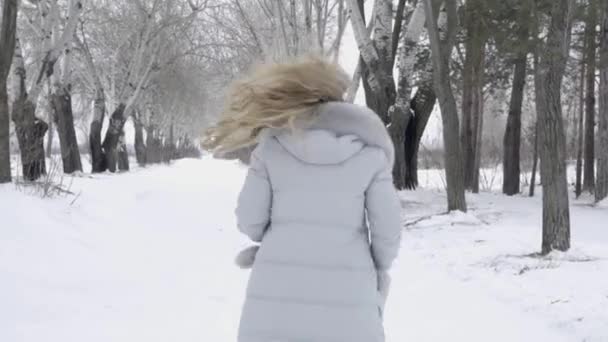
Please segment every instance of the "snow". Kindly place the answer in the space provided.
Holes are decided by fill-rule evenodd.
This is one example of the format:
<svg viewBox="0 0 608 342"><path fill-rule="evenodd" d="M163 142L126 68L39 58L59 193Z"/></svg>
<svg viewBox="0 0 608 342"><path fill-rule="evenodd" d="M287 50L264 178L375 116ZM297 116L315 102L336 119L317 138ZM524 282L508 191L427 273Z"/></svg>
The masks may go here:
<svg viewBox="0 0 608 342"><path fill-rule="evenodd" d="M0 216L3 220L0 232L0 341L218 341L235 341L248 273L234 265L234 256L249 243L236 231L233 213L235 203L246 169L236 162L214 160L207 157L199 160L181 160L170 166L155 166L124 174L83 175L66 182L74 194L43 199L20 190L13 184L0 186ZM507 197L494 193L467 195L470 211L445 214L445 194L441 190L439 172L425 171L420 175L439 182L422 190L402 193L404 232L401 254L392 272L393 282L385 314L387 341L608 341L608 236L606 203L594 207L587 199L572 201L572 250L541 257L534 255L540 248L540 199L521 196Z"/></svg>

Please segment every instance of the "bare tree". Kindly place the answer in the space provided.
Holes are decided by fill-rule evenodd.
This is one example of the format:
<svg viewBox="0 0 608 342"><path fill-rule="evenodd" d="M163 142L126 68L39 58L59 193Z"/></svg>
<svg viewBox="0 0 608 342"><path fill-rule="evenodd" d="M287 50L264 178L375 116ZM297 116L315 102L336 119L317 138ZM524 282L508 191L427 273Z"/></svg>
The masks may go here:
<svg viewBox="0 0 608 342"><path fill-rule="evenodd" d="M106 111L106 97L104 87L102 83L84 34L82 42L77 36L75 40L78 48L83 57L85 67L92 81L94 89L93 112L93 116L90 124L89 135L89 142L91 157L91 165L93 173L102 172L106 170L106 166L104 154L101 143L101 133Z"/></svg>
<svg viewBox="0 0 608 342"><path fill-rule="evenodd" d="M596 0L590 0L587 9L587 17L585 27L585 48L586 70L586 86L585 109L585 123L584 146L584 160L583 191L593 192L594 187L595 169L595 91L596 56L597 42L596 44L597 9Z"/></svg>
<svg viewBox="0 0 608 342"><path fill-rule="evenodd" d="M577 138L576 149L576 164L575 194L577 198L581 195L582 191L583 160L584 138L584 120L585 98L585 88L586 62L584 58L582 58L581 63L580 80L578 101L579 103L579 108L577 124L577 128L575 134ZM586 51L585 46L582 51ZM584 44L586 45L586 40Z"/></svg>
<svg viewBox="0 0 608 342"><path fill-rule="evenodd" d="M390 4L388 0L378 0L375 4L376 8L376 17L379 23L376 26L373 41L368 35L363 16L356 0L347 0L347 5L351 14L351 21L354 35L360 50L361 57L365 65L365 70L363 73L371 90L371 95L366 92L368 106L376 112L385 123L389 122L388 112L389 108L395 101L396 93L394 80L393 80L390 60L392 43L391 44L392 33L387 27L392 21L390 17Z"/></svg>
<svg viewBox="0 0 608 342"><path fill-rule="evenodd" d="M543 230L542 253L546 254L554 250L566 251L570 246L570 225L569 204L566 169L565 140L562 115L561 92L562 81L569 50L570 36L570 17L574 0L557 0L552 2L549 10L550 18L546 42L537 42L535 52L540 59L535 72L536 105L539 124L539 142L541 163L540 167L543 186ZM537 22L542 14L536 9Z"/></svg>
<svg viewBox="0 0 608 342"><path fill-rule="evenodd" d="M604 199L608 196L608 1L602 1L599 9L602 14L600 42L600 61L599 65L600 73L599 100L599 106L598 119L599 123L598 134L598 148L596 152L598 157L597 180L595 190L595 200L598 202Z"/></svg>
<svg viewBox="0 0 608 342"><path fill-rule="evenodd" d="M485 64L485 46L488 35L487 28L484 24L484 0L470 0L465 3L465 26L466 30L465 57L463 74L462 125L460 133L462 148L463 148L465 187L475 193L479 192L479 169L480 165L481 133L483 122L483 89L484 81L483 77Z"/></svg>
<svg viewBox="0 0 608 342"><path fill-rule="evenodd" d="M124 137L124 127L131 115L136 115L134 123L138 133L138 143L144 140L142 131L140 114L134 114L139 110L142 97L153 87L154 81L161 71L188 56L195 56L208 46L195 32L201 32L194 24L206 9L207 1L196 3L192 1L186 3L173 0L159 0L152 3L138 1L115 4L109 1L96 3L95 15L84 19L77 44L85 66L86 82L94 95L93 120L91 124L89 140L92 158L93 172L129 170L126 144ZM108 121L108 128L102 141L101 134L106 108L113 108ZM97 17L101 17L113 27L96 24Z"/></svg>
<svg viewBox="0 0 608 342"><path fill-rule="evenodd" d="M374 110L388 126L396 149L395 167L393 171L393 178L397 188L414 189L417 185L417 156L421 139L436 100L432 84L432 75L425 66L414 72L413 64L419 60L417 42L420 37L424 23L423 2L418 2L413 8L406 6L406 1L399 0L394 22L391 31L391 15L387 9L391 4L384 1L375 1L370 23L366 29L364 20L362 0L346 2L351 14L351 22L360 51L360 59L347 95L347 101L353 101L360 79L362 80L367 105ZM399 44L399 37L403 37L403 42L399 56L399 91L396 90L393 69ZM403 33L402 22L404 17L410 17L406 29ZM418 75L418 89L412 98L411 93ZM404 15L408 7L412 10L409 16ZM374 32L370 38L370 31Z"/></svg>
<svg viewBox="0 0 608 342"><path fill-rule="evenodd" d="M79 150L78 143L76 136L72 106L71 81L72 55L71 40L74 34L77 21L83 5L80 1L71 1L67 17L68 23L65 34L70 36L65 38L65 43L63 51L62 66L59 75L51 78L52 88L52 93L50 97L50 101L53 115L53 120L57 129L61 152L63 169L64 173L69 174L78 171L82 171L82 167ZM59 35L55 27L53 36L56 40ZM58 7L57 1L53 1L50 6ZM56 8L53 12L57 12Z"/></svg>
<svg viewBox="0 0 608 342"><path fill-rule="evenodd" d="M35 94L36 89L32 89L28 95L26 88L26 71L21 46L18 39L15 46L15 61L14 72L15 90L16 98L13 103L11 118L15 124L15 128L20 150L22 168L22 172L24 179L31 181L37 180L40 176L46 173L46 166L43 139L48 127L47 123L35 115L36 107ZM44 75L44 70L41 70L41 75Z"/></svg>
<svg viewBox="0 0 608 342"><path fill-rule="evenodd" d="M400 189L409 187L411 188L416 186L413 184L407 184L408 165L407 161L406 144L407 129L412 119L412 114L410 106L411 100L412 84L411 84L414 73L414 65L416 61L416 46L424 27L424 5L422 1L419 1L412 14L403 37L403 44L399 57L399 66L398 89L394 105L389 110L391 125L389 129L395 148L395 161L394 178L396 187Z"/></svg>
<svg viewBox="0 0 608 342"><path fill-rule="evenodd" d="M533 155L533 161L529 190L529 197L533 197L535 193L536 180L538 163L538 139L539 141L538 133L539 129L538 128L538 120L535 124L534 134ZM537 65L537 63L534 64Z"/></svg>
<svg viewBox="0 0 608 342"><path fill-rule="evenodd" d="M462 152L458 135L459 123L457 108L450 82L449 71L449 63L455 32L454 27L457 19L456 4L452 1L445 1L438 20L448 20L447 32L440 32L433 14L433 5L431 0L425 0L426 21L432 52L434 83L440 106L443 126L444 153L448 199L448 210L467 210L464 191L463 163Z"/></svg>
<svg viewBox="0 0 608 342"><path fill-rule="evenodd" d="M503 193L510 196L520 192L520 163L522 108L526 80L529 27L529 11L525 1L520 2L521 7L519 12L520 18L517 22L517 36L523 45L516 54L513 63L513 75L511 92L511 96L507 121L503 143Z"/></svg>
<svg viewBox="0 0 608 342"><path fill-rule="evenodd" d="M71 16L67 18L63 31L57 39L53 39L52 31L54 26L59 24L59 9L56 1L41 1L36 3L42 22L40 30L42 38L42 58L40 67L36 77L29 90L26 90L26 71L20 42L17 40L15 51L15 66L16 98L14 102L12 119L15 125L21 155L23 176L28 180L36 180L46 172L46 168L43 139L49 125L35 115L38 98L45 84L54 73L57 62L73 37L79 13L82 9L82 4L80 0L69 0L69 12Z"/></svg>
<svg viewBox="0 0 608 342"><path fill-rule="evenodd" d="M11 66L15 48L16 30L17 15L18 9L18 0L6 0L3 2L2 15L2 19L0 31L0 46L2 49L0 52L0 183L11 182L10 146L9 127L9 109L8 104L7 81Z"/></svg>

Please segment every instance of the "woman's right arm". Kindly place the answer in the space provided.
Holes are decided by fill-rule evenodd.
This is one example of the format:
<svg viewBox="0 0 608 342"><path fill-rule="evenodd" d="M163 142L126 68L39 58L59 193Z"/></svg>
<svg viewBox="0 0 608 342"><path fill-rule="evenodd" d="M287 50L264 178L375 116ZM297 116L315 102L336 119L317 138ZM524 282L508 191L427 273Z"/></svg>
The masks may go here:
<svg viewBox="0 0 608 342"><path fill-rule="evenodd" d="M394 259L397 257L401 239L401 205L395 188L393 184L392 171L390 167L386 166L375 175L366 192L365 197L365 202L370 229L371 243L371 250L377 271L385 271L389 269Z"/></svg>

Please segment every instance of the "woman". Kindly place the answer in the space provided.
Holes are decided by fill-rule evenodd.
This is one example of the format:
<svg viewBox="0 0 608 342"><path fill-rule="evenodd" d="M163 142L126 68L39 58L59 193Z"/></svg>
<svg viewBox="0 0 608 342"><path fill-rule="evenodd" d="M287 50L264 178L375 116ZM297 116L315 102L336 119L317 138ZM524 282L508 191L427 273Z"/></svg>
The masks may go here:
<svg viewBox="0 0 608 342"><path fill-rule="evenodd" d="M294 62L261 66L248 77L235 84L228 98L228 105L219 123L208 131L204 145L215 152L228 152L257 144L251 155L249 171L239 197L236 212L239 229L260 245L253 265L239 329L239 342L302 341L324 341L373 342L384 341L382 311L388 287L388 277L386 273L397 255L400 242L400 205L392 180L394 148L381 119L369 109L343 102L349 79L338 66L317 58L308 58Z"/></svg>

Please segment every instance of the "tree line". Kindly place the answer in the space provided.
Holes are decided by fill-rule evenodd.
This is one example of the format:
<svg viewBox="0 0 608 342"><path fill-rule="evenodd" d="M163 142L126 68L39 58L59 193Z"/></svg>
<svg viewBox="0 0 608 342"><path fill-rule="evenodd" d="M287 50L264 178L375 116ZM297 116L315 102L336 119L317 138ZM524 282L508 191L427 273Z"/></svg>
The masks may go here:
<svg viewBox="0 0 608 342"><path fill-rule="evenodd" d="M93 173L128 169L124 125L133 124L135 157L141 165L198 153L195 138L221 105L223 88L256 61L278 59L314 51L337 61L341 54L354 52L341 50L345 30L350 25L359 49L359 60L345 99L353 101L361 84L366 103L385 123L396 147L395 184L398 189L415 189L418 185L418 166L422 140L434 108L440 107L448 210L467 210L465 191L478 192L489 146L484 146L495 107L505 107L504 126L499 132L504 194L512 196L523 192L522 178L529 182L531 196L540 180L543 186L543 253L568 249L570 229L567 168L569 160L575 160L575 180L571 187L578 197L587 191L599 202L608 194L608 3L598 0L310 0L121 0L3 0L0 65L0 182L10 181L10 138L17 138L24 178L34 180L45 172L45 157L57 136L65 173L82 171L76 126L85 127Z"/></svg>
<svg viewBox="0 0 608 342"><path fill-rule="evenodd" d="M528 175L521 168L522 135L526 133L521 122L532 122L530 133L533 144L530 195L533 195L539 167L543 196L543 230L542 253L568 249L570 245L569 192L566 162L573 157L574 148L567 144L573 140L576 147L576 180L574 188L577 196L585 191L594 194L596 202L606 198L608 187L608 150L605 143L608 136L608 82L608 2L596 0L536 0L467 0L462 2L438 0L374 0L370 23L366 23L364 0L346 0L352 26L360 51L360 60L358 68L364 88L366 102L387 124L397 151L394 175L395 185L401 189L415 189L418 184L417 167L421 139L434 106L438 103L441 113L448 210L467 210L465 191L478 192L482 167L484 120L489 114L483 107L496 92L506 90L510 95L503 139L503 193L511 196L521 193L521 178ZM522 111L525 98L533 103L531 113ZM579 113L564 113L564 108L572 108L578 101ZM599 105L594 101L599 95Z"/></svg>
<svg viewBox="0 0 608 342"><path fill-rule="evenodd" d="M202 126L201 114L206 103L204 82L207 71L202 67L205 56L199 54L208 42L199 28L208 1L159 1L4 0L2 6L0 75L0 182L11 182L10 140L15 137L19 151L22 177L33 182L46 173L46 161L57 139L64 173L69 174L83 171L80 148L86 141L78 141L77 120L85 127L81 135L87 137L92 172L128 170L129 166L124 129L126 123L131 119L135 132L135 148L138 163L143 165L199 154L194 140ZM74 107L85 108L75 114Z"/></svg>

